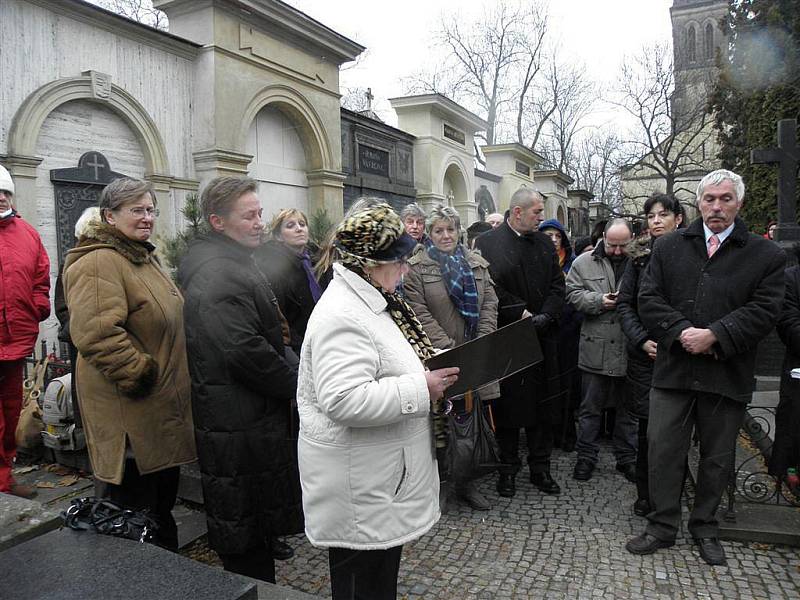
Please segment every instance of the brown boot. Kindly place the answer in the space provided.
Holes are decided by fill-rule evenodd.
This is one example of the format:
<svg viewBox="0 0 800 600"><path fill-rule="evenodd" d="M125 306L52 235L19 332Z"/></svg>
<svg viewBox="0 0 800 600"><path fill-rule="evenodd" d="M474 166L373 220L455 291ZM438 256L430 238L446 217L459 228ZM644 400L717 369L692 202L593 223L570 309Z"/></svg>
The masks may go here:
<svg viewBox="0 0 800 600"><path fill-rule="evenodd" d="M38 492L33 486L24 485L16 483L12 483L9 490L9 494L23 498L30 499L36 496Z"/></svg>

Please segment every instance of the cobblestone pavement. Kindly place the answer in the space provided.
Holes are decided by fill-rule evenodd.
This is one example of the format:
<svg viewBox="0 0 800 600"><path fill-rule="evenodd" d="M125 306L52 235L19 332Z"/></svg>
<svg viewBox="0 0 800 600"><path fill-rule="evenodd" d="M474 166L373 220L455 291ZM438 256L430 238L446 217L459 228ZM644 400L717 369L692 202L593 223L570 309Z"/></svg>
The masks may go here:
<svg viewBox="0 0 800 600"><path fill-rule="evenodd" d="M625 541L643 530L645 520L633 515L630 508L635 498L635 487L614 470L615 463L608 447L604 447L597 470L590 482L577 482L570 477L576 455L554 450L552 473L563 489L560 496L544 496L530 484L526 468L517 477L518 492L513 499L500 498L494 489L495 475L489 476L480 481L480 490L495 503L491 511L480 513L454 501L437 525L428 534L404 548L400 571L399 596L408 599L455 599L464 600L501 598L584 599L697 599L766 599L800 598L800 549L749 543L724 542L729 562L725 567L710 567L701 560L685 529L675 546L644 557L633 556L624 550ZM277 583L329 598L327 551L313 548L302 535L286 539L297 551L294 559L277 564ZM688 517L684 510L684 527Z"/></svg>

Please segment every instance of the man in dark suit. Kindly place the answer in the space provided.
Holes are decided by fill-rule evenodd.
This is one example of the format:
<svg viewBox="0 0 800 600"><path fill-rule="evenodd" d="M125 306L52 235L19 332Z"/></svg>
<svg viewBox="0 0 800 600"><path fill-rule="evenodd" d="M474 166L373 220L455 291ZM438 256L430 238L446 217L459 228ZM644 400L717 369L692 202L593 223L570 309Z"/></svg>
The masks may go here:
<svg viewBox="0 0 800 600"><path fill-rule="evenodd" d="M528 188L521 188L512 195L506 219L501 225L476 239L476 246L490 263L489 269L496 286L499 301L498 327L532 315L545 358L543 362L501 382L501 398L494 403L497 439L501 452L501 461L507 466L501 467L497 488L500 496L511 497L515 494L515 477L521 465L519 455L519 427L525 427L529 452L528 461L532 483L544 493L559 494L561 489L550 474L550 458L553 446L550 401L558 392L559 373L557 359L558 320L564 307L565 286L556 251L550 239L536 230L544 218L544 200L541 194Z"/></svg>
<svg viewBox="0 0 800 600"><path fill-rule="evenodd" d="M758 342L772 329L780 312L784 291L785 254L775 243L748 232L745 223L737 216L744 198L744 185L740 176L724 169L707 174L697 187L697 206L702 216L687 228L665 235L656 242L640 288L639 316L657 346L650 398L650 419L648 428L649 482L652 509L645 532L627 542L626 549L633 554L648 554L673 545L680 523L680 500L685 461L693 429L700 440L700 459L694 504L688 527L703 559L711 565L725 564L725 553L718 539L718 525L715 514L731 469L737 434L754 387L754 363Z"/></svg>

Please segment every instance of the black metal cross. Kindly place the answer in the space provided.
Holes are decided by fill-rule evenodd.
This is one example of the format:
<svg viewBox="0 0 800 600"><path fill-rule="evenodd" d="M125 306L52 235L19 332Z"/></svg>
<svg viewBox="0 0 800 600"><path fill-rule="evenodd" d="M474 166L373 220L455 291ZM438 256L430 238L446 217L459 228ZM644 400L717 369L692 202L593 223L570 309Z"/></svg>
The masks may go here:
<svg viewBox="0 0 800 600"><path fill-rule="evenodd" d="M800 241L800 227L797 223L797 189L798 167L800 163L800 149L797 138L797 119L783 119L778 122L777 132L778 148L758 149L751 150L751 164L779 164L778 185L778 223L775 233L775 241Z"/></svg>

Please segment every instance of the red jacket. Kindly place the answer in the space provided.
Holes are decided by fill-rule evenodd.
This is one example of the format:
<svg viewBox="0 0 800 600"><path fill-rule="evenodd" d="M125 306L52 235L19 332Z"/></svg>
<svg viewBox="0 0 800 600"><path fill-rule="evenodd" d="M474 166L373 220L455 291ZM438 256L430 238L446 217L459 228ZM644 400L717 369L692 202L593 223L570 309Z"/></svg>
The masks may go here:
<svg viewBox="0 0 800 600"><path fill-rule="evenodd" d="M39 331L38 323L50 315L49 289L50 285L49 259L38 234L32 226L18 216L0 219L0 361L18 360L30 355L36 342Z"/></svg>

